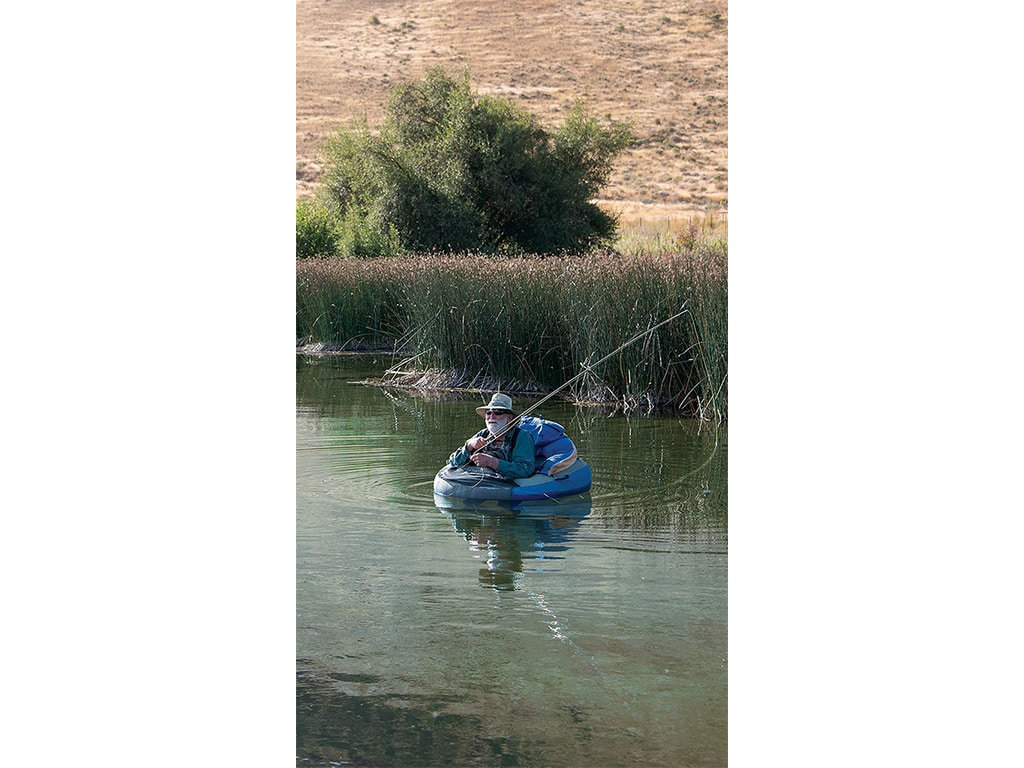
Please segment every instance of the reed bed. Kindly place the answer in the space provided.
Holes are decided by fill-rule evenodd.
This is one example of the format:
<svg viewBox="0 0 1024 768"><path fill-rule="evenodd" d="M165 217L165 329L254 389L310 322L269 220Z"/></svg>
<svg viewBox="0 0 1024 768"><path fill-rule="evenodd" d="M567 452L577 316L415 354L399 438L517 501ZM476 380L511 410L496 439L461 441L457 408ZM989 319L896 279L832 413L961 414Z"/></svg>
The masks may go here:
<svg viewBox="0 0 1024 768"><path fill-rule="evenodd" d="M686 248L631 255L607 254L573 258L535 257L502 257L474 254L409 256L367 260L327 259L297 261L297 334L300 341L341 349L392 348L408 358L391 370L392 384L547 392L587 369L587 374L566 394L576 401L614 406L627 411L679 410L708 420L724 420L727 412L727 244L722 240L702 240ZM686 314L630 345L602 365L586 369L631 338L685 308Z"/></svg>
<svg viewBox="0 0 1024 768"><path fill-rule="evenodd" d="M317 344L326 349L353 350L392 348L403 332L404 319L398 308L399 265L382 260L301 259L297 261L297 294L296 303L297 337L304 342Z"/></svg>

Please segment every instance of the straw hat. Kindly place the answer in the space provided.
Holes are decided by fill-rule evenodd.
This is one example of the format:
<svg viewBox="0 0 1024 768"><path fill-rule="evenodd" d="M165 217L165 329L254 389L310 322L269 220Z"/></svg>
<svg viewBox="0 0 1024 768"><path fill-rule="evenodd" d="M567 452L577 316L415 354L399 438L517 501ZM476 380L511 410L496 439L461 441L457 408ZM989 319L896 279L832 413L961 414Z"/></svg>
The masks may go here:
<svg viewBox="0 0 1024 768"><path fill-rule="evenodd" d="M513 410L511 398L507 395L499 392L493 395L490 402L485 406L480 406L475 409L482 417L487 409L499 409L511 412L514 417L519 414Z"/></svg>

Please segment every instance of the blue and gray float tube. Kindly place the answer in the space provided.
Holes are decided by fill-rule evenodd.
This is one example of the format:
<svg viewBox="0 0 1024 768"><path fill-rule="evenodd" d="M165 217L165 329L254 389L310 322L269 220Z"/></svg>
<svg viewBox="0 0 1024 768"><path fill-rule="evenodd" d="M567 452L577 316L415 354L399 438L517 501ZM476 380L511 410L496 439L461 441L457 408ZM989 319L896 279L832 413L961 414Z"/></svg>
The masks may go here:
<svg viewBox="0 0 1024 768"><path fill-rule="evenodd" d="M467 464L457 468L446 466L436 474L433 485L434 493L438 496L472 500L521 501L540 501L581 494L589 491L592 483L592 474L589 465L578 457L577 449L560 424L534 416L522 416L517 425L534 437L535 459L535 473L525 478L508 479L491 469Z"/></svg>
<svg viewBox="0 0 1024 768"><path fill-rule="evenodd" d="M582 494L591 490L592 474L589 465L577 457L574 462L566 468L552 475L536 472L527 478L507 479L491 469L469 465L457 468L445 466L434 477L433 488L435 496L474 500L490 500L511 502L524 501L540 501Z"/></svg>

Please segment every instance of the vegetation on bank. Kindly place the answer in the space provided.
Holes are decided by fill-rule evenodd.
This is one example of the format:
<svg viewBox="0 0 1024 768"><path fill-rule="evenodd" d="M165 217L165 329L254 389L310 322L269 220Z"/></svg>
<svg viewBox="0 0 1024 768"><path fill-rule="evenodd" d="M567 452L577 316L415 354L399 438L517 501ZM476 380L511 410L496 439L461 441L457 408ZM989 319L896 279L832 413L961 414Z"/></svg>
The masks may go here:
<svg viewBox="0 0 1024 768"><path fill-rule="evenodd" d="M626 124L601 125L578 104L569 111L562 126L549 133L533 115L508 100L471 92L468 71L456 79L439 67L429 70L423 80L399 84L389 94L384 122L375 133L362 122L340 130L323 145L324 174L315 198L299 200L296 215L297 256L337 255L366 257L429 252L478 252L514 254L582 253L610 244L616 233L616 219L593 202L612 170L612 162L632 138Z"/></svg>
<svg viewBox="0 0 1024 768"><path fill-rule="evenodd" d="M699 234L678 236L672 249L595 254L569 258L525 256L513 258L483 254L423 255L369 259L297 259L297 337L299 342L334 349L391 348L406 359L392 367L394 383L436 387L502 388L508 391L551 391L633 337L685 308L687 314L635 342L589 373L565 394L578 401L613 405L631 411L678 410L710 421L727 417L727 239Z"/></svg>

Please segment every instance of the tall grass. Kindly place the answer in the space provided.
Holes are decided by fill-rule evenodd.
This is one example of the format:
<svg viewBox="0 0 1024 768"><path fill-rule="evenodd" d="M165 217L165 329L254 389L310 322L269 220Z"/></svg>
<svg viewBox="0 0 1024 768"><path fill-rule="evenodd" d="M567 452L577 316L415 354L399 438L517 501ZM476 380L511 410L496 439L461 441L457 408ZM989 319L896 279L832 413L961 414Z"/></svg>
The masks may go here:
<svg viewBox="0 0 1024 768"><path fill-rule="evenodd" d="M297 261L297 333L300 340L351 348L393 344L412 359L403 368L432 372L447 385L544 391L552 389L586 369L587 373L570 392L575 400L614 405L628 411L672 408L717 421L727 415L727 243L723 240L702 239L685 248L629 256L597 255L576 258L419 255L384 259L306 259ZM634 336L685 308L688 313L628 346L599 367L592 365Z"/></svg>
<svg viewBox="0 0 1024 768"><path fill-rule="evenodd" d="M317 342L337 349L358 349L391 347L402 334L405 321L397 305L400 285L398 263L383 260L341 259L301 259L297 261L297 297L296 302L297 338L307 342Z"/></svg>

